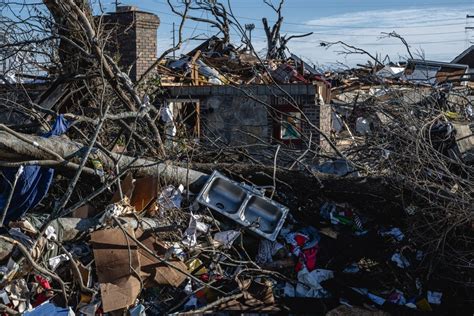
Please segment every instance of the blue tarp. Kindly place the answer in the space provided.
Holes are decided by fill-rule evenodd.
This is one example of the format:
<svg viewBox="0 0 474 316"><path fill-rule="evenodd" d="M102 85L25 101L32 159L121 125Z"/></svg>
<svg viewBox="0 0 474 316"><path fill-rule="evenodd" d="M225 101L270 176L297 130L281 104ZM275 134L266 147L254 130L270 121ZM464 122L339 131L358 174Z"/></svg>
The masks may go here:
<svg viewBox="0 0 474 316"><path fill-rule="evenodd" d="M4 224L7 224L9 221L19 219L30 210L39 204L41 200L45 197L52 182L54 175L54 169L44 168L37 166L25 166L23 172L18 179L12 199L8 208ZM0 168L0 172L4 175L0 175L0 210L3 210L11 189L11 183L13 183L18 168ZM58 136L66 132L70 124L62 115L59 115L54 124L51 131L42 135L43 137L48 138L52 136Z"/></svg>
<svg viewBox="0 0 474 316"><path fill-rule="evenodd" d="M58 307L48 301L36 307L32 310L24 313L24 316L74 316L75 314L70 307L64 308Z"/></svg>

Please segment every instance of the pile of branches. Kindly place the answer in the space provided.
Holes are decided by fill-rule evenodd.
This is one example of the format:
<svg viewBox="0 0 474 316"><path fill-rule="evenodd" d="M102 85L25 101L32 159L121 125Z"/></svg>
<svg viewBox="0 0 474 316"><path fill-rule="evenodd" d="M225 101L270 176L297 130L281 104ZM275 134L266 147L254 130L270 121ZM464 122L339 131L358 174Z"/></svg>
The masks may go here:
<svg viewBox="0 0 474 316"><path fill-rule="evenodd" d="M448 113L465 113L465 107L471 106L469 102L461 102L465 105L454 102L448 102L440 96L450 94L454 96L459 93L459 89L442 89L442 87L431 87L431 93L420 102L411 101L395 88L388 85L382 87L383 91L392 96L388 101L371 98L365 102L370 115L376 114L383 120L365 138L365 143L352 146L347 152L349 158L364 166L367 173L384 175L399 192L399 197L407 215L405 222L415 243L430 255L426 265L428 279L432 275L470 287L474 286L473 271L474 224L474 166L459 155L456 150L456 130ZM421 95L420 87L411 86L413 93Z"/></svg>

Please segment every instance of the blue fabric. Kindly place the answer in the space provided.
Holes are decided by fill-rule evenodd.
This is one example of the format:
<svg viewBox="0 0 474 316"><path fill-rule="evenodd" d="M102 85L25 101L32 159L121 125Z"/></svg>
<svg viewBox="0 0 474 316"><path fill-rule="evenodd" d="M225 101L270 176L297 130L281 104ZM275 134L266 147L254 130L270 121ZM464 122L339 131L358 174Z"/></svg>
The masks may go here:
<svg viewBox="0 0 474 316"><path fill-rule="evenodd" d="M24 313L24 316L71 316L75 315L75 314L71 309L70 307L64 308L58 307L53 304L49 302L46 302L36 307L32 310Z"/></svg>
<svg viewBox="0 0 474 316"><path fill-rule="evenodd" d="M8 208L4 224L7 224L9 221L19 219L30 210L37 206L46 195L54 177L54 169L48 168L44 168L37 166L25 166L23 172L18 179L12 199ZM9 195L11 187L10 183L14 181L18 168L0 168L0 172L4 175L0 177L0 210L3 210ZM48 138L52 136L58 136L66 132L70 125L63 115L59 115L56 120L50 132L43 134L42 137Z"/></svg>

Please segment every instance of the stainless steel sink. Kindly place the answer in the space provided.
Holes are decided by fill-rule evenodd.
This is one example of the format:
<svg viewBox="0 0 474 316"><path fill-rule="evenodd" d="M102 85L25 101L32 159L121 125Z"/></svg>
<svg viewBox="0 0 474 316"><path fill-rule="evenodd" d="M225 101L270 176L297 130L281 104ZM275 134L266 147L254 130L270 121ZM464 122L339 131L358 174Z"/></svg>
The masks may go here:
<svg viewBox="0 0 474 316"><path fill-rule="evenodd" d="M282 209L270 202L260 197L252 196L247 203L245 208L243 212L243 217L246 222L253 223L258 223L258 229L267 234L272 234L276 229L284 213Z"/></svg>
<svg viewBox="0 0 474 316"><path fill-rule="evenodd" d="M263 237L270 240L275 240L280 230L283 225L288 212L288 208L266 197L258 190L244 183L238 183L224 176L215 170L197 197L198 202L248 228Z"/></svg>
<svg viewBox="0 0 474 316"><path fill-rule="evenodd" d="M227 213L234 214L238 212L242 204L246 198L246 192L237 185L233 183L226 181L222 178L216 177L212 181L208 187L204 192L203 197L206 202L207 203L222 211Z"/></svg>

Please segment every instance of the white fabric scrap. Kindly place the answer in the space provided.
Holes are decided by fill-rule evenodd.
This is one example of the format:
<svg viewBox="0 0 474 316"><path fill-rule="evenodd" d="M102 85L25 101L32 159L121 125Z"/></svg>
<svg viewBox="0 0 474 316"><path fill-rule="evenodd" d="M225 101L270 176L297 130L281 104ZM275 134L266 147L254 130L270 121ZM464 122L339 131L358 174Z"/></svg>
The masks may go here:
<svg viewBox="0 0 474 316"><path fill-rule="evenodd" d="M173 243L173 245L167 251L175 257L183 261L185 260L186 256L186 254L181 246L177 243Z"/></svg>

